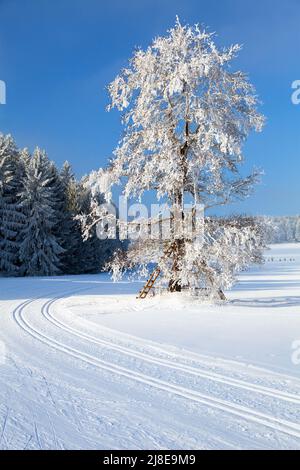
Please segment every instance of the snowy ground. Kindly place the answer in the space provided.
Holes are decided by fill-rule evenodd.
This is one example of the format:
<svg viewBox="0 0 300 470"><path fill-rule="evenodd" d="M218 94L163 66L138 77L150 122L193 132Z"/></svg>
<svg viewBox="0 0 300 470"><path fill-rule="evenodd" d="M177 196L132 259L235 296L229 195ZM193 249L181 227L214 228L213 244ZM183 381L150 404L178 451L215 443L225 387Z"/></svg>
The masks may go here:
<svg viewBox="0 0 300 470"><path fill-rule="evenodd" d="M293 343L300 338L300 245L278 245L266 254L267 261L264 267L242 274L239 285L228 295L229 301L224 305L201 304L176 295L139 300L134 299L140 284L126 282L113 284L106 275L27 279L0 279L0 349L0 449L130 449L174 449L251 448L300 449L300 365L292 361Z"/></svg>

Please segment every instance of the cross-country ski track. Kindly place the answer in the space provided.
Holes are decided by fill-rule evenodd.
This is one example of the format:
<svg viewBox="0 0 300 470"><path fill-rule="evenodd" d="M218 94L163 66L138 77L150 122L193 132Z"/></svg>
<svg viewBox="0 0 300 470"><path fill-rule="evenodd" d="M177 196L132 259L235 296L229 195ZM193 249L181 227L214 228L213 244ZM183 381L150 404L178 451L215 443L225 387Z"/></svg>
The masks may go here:
<svg viewBox="0 0 300 470"><path fill-rule="evenodd" d="M6 346L6 360L0 367L0 448L52 449L85 448L183 448L300 448L300 382L298 377L254 365L250 367L243 362L194 352L165 343L153 341L93 322L84 315L78 315L72 307L86 303L87 308L92 310L91 298L96 302L100 290L105 293L102 301L108 306L112 296L106 296L106 290L116 288L107 278L102 282L94 278L79 279L77 289L75 277L70 280L60 278L32 280L27 299L21 291L19 300L4 300L0 303L2 312L6 309L1 338ZM151 302L137 305L138 315L148 315Z"/></svg>

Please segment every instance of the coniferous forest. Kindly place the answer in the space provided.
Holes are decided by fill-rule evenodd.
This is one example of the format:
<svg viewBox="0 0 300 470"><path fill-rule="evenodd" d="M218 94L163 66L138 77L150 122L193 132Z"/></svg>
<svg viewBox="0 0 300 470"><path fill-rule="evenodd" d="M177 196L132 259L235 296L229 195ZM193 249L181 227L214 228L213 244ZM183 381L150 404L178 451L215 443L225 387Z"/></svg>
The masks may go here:
<svg viewBox="0 0 300 470"><path fill-rule="evenodd" d="M114 240L99 240L96 235L96 231L85 241L82 236L80 223L75 217L90 210L91 192L84 186L84 179L77 181L68 162L60 169L49 159L45 151L37 147L31 155L27 149L19 149L11 135L0 134L0 276L41 276L48 275L93 273L101 271L105 263L110 257L118 242Z"/></svg>

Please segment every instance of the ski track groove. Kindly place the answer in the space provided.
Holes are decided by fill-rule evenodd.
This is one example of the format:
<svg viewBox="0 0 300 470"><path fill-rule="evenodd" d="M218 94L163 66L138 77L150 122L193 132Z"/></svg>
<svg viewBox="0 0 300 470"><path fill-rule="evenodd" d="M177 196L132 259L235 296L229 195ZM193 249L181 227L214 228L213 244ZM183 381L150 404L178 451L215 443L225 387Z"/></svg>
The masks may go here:
<svg viewBox="0 0 300 470"><path fill-rule="evenodd" d="M109 348L135 358L138 359L155 364L164 366L210 380L216 382L236 387L286 401L290 403L300 404L300 398L296 395L256 384L248 383L244 381L233 378L227 377L221 374L202 370L198 368L183 364L176 364L170 360L156 357L153 355L134 350L124 346L119 345L103 339L99 339L78 330L66 324L59 320L50 313L50 307L63 297L58 297L53 299L43 306L42 311L43 314L46 319L59 328L62 329L71 334L95 344Z"/></svg>
<svg viewBox="0 0 300 470"><path fill-rule="evenodd" d="M34 431L36 440L40 450L42 449L42 448L39 435L36 420L34 423Z"/></svg>
<svg viewBox="0 0 300 470"><path fill-rule="evenodd" d="M34 338L56 350L60 351L69 356L74 357L92 366L143 384L149 386L158 390L162 390L185 399L205 405L218 410L255 423L270 428L274 431L278 431L300 439L300 426L293 422L273 417L258 411L220 399L208 396L199 392L152 377L100 359L59 342L49 337L32 327L24 317L24 309L30 304L38 300L42 297L28 300L22 303L13 310L13 315L14 319L21 329L26 332ZM77 290L49 300L43 304L42 308L43 312L47 306L60 299L80 291Z"/></svg>
<svg viewBox="0 0 300 470"><path fill-rule="evenodd" d="M9 413L9 409L7 407L6 414L4 420L3 427L2 425L2 430L0 440L0 446L2 442L5 438L4 434L6 429L6 426L8 418Z"/></svg>
<svg viewBox="0 0 300 470"><path fill-rule="evenodd" d="M26 450L27 449L29 444L31 441L33 436L31 434L27 441L23 450Z"/></svg>

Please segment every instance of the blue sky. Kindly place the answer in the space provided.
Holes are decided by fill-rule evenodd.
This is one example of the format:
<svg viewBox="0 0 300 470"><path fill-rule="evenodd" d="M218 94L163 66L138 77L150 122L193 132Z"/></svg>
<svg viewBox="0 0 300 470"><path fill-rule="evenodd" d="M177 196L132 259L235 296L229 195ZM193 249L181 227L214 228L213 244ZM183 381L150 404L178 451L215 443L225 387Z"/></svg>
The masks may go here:
<svg viewBox="0 0 300 470"><path fill-rule="evenodd" d="M7 104L0 106L0 132L9 132L14 135L19 146L27 146L31 149L36 145L46 149L50 157L60 166L66 159L70 161L77 176L104 165L122 134L118 112L105 112L108 99L105 87L126 63L136 46L146 47L155 36L163 34L173 25L178 14L182 22L203 24L217 33L217 43L226 46L236 42L244 45L243 49L234 66L248 73L262 101L261 111L268 117L264 133L251 135L245 147L246 160L245 171L254 165L264 168L265 174L262 183L251 198L228 210L264 214L300 214L300 105L296 106L291 103L291 83L300 78L299 54L300 34L300 0L143 0L111 1L93 0L0 0L0 78L7 83Z"/></svg>

